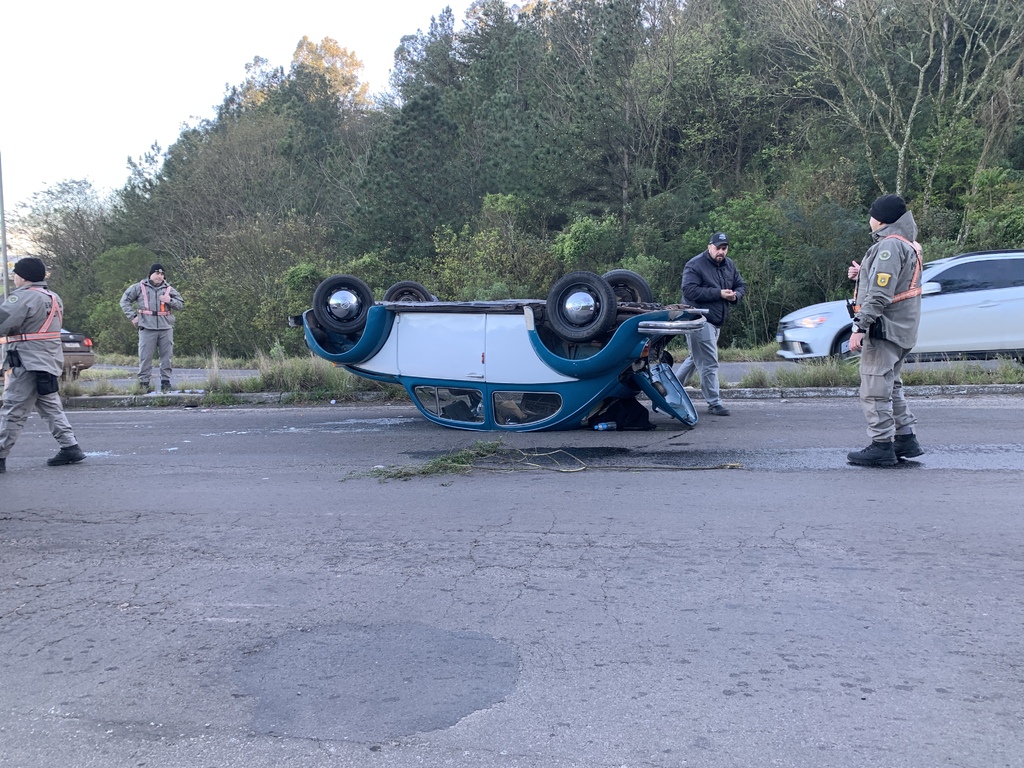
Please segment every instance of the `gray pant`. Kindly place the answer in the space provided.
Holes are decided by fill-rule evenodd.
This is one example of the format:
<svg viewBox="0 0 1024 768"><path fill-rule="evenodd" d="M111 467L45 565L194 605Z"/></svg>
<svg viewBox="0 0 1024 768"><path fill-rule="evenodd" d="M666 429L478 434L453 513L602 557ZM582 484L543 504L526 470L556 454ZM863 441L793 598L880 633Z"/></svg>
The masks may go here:
<svg viewBox="0 0 1024 768"><path fill-rule="evenodd" d="M3 404L0 408L0 459L8 456L34 407L43 419L47 421L49 429L61 448L65 448L77 444L72 428L64 412L59 393L54 393L42 396L37 394L35 373L20 367L11 370L3 389Z"/></svg>
<svg viewBox="0 0 1024 768"><path fill-rule="evenodd" d="M676 376L684 386L695 370L699 373L702 394L709 407L721 403L718 370L719 366L717 345L721 329L710 323L705 323L700 331L685 334L690 355L676 369Z"/></svg>
<svg viewBox="0 0 1024 768"><path fill-rule="evenodd" d="M140 329L138 346L140 363L138 378L141 384L149 384L151 376L154 352L158 352L160 359L160 380L165 381L170 381L172 372L173 334L173 328L156 330L150 329Z"/></svg>
<svg viewBox="0 0 1024 768"><path fill-rule="evenodd" d="M916 419L911 412L904 396L901 375L902 367L909 351L890 341L867 338L860 359L860 398L863 410L868 423L867 432L872 441L891 441L896 434L913 434Z"/></svg>

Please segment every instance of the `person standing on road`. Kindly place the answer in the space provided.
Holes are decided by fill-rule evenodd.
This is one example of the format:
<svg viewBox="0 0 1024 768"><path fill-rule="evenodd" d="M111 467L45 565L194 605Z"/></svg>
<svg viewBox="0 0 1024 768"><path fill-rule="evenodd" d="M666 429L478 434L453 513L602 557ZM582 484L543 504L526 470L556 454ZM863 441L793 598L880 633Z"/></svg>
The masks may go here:
<svg viewBox="0 0 1024 768"><path fill-rule="evenodd" d="M139 333L138 351L140 364L138 374L139 385L151 392L150 382L154 352L158 353L160 358L161 391L166 392L170 390L172 369L174 311L182 309L185 303L179 292L166 282L164 268L157 262L150 267L148 278L130 286L121 297L120 305L127 318L135 325Z"/></svg>
<svg viewBox="0 0 1024 768"><path fill-rule="evenodd" d="M861 264L853 263L847 275L855 281L853 329L849 346L851 352L860 351L860 399L868 424L867 432L872 441L868 448L848 453L849 463L865 466L893 466L901 459L917 457L924 453L913 430L916 421L904 397L901 370L910 349L916 344L921 311L921 247L916 241L918 230L913 216L901 196L890 194L876 198L870 209L870 226L874 243L867 251Z"/></svg>
<svg viewBox="0 0 1024 768"><path fill-rule="evenodd" d="M4 371L3 405L0 409L0 473L6 472L6 460L34 406L46 423L61 449L46 462L51 466L74 464L86 458L77 441L63 408L58 389L64 361L61 334L63 306L60 297L47 289L45 264L37 258L27 257L18 260L12 269L15 288L0 307L0 342L3 352L0 368Z"/></svg>
<svg viewBox="0 0 1024 768"><path fill-rule="evenodd" d="M684 385L696 369L699 375L702 394L708 406L708 414L727 417L731 412L721 403L718 373L718 339L731 307L738 303L746 293L747 287L735 264L728 256L729 243L725 232L718 232L711 236L707 250L689 260L684 267L682 282L682 302L691 306L708 310L707 321L700 331L685 334L690 355L678 367L677 377Z"/></svg>

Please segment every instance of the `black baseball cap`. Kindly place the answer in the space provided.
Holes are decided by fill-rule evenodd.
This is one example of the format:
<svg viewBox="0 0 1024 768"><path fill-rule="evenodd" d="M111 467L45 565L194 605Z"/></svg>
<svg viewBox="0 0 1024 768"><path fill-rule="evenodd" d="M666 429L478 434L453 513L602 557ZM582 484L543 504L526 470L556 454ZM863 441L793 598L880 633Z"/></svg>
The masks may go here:
<svg viewBox="0 0 1024 768"><path fill-rule="evenodd" d="M724 245L728 245L729 243L727 236L724 232L717 232L710 237L709 244L718 247Z"/></svg>

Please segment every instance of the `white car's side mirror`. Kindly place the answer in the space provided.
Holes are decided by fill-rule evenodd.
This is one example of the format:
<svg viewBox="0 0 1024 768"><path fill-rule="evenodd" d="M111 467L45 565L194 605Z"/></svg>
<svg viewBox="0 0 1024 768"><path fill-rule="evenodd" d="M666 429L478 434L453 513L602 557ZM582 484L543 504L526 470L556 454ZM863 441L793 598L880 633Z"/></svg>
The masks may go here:
<svg viewBox="0 0 1024 768"><path fill-rule="evenodd" d="M922 287L922 295L928 295L941 293L942 289L940 282L926 282Z"/></svg>

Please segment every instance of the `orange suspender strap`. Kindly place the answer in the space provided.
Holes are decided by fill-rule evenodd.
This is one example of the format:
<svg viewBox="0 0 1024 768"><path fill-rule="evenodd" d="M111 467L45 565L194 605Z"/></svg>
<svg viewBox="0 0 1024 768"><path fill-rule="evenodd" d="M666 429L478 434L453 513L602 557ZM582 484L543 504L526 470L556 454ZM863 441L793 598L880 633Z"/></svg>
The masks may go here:
<svg viewBox="0 0 1024 768"><path fill-rule="evenodd" d="M12 343L26 341L52 340L61 338L59 327L57 331L48 331L56 317L58 321L58 326L60 326L62 319L56 295L38 287L30 286L29 290L43 293L51 298L51 305L48 315L38 332L0 337L0 344Z"/></svg>
<svg viewBox="0 0 1024 768"><path fill-rule="evenodd" d="M909 245L914 249L916 256L916 261L915 270L908 290L902 292L894 295L891 303L894 303L921 295L922 289L918 284L922 269L922 246L916 241L911 241L897 234L891 234L881 239L886 239L893 238L901 240ZM860 312L860 305L856 303L857 293L857 287L855 284L854 295L854 312Z"/></svg>
<svg viewBox="0 0 1024 768"><path fill-rule="evenodd" d="M141 280L139 284L142 296L144 308L138 311L139 314L161 316L171 315L169 311L157 311L155 312L149 309L148 292L143 281ZM165 304L161 303L161 308L163 308Z"/></svg>

